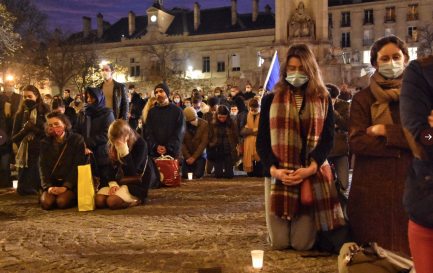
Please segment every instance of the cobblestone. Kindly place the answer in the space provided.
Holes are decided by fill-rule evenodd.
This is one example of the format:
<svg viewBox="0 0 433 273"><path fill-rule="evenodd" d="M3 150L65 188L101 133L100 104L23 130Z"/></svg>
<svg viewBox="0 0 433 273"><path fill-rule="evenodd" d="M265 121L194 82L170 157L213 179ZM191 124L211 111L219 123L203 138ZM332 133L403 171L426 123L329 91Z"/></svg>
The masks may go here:
<svg viewBox="0 0 433 273"><path fill-rule="evenodd" d="M272 251L267 244L263 197L263 180L242 177L231 180L217 180L208 178L185 183L179 188L164 188L150 191L149 202L145 205L118 211L100 210L89 212L79 212L75 209L48 211L40 210L35 197L21 197L9 192L0 194L0 272L170 272L189 273L197 272L199 268L221 267L223 273L258 272L252 269L251 264L250 249L265 249L263 273L272 272L315 273L336 273L336 256L307 258L303 258L301 253L289 250L285 251Z"/></svg>

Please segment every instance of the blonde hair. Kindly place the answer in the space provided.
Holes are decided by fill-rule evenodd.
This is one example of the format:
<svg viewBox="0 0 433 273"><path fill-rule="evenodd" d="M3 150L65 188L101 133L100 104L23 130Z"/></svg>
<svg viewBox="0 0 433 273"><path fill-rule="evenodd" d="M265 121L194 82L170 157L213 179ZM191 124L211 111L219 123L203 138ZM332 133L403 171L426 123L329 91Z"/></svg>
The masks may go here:
<svg viewBox="0 0 433 273"><path fill-rule="evenodd" d="M129 125L127 121L121 119L117 119L109 126L108 133L108 137L109 155L110 159L120 161L121 163L120 157L116 151L114 142L119 139L123 137L128 137L127 144L130 151L137 140L139 136Z"/></svg>
<svg viewBox="0 0 433 273"><path fill-rule="evenodd" d="M326 97L328 93L322 78L321 74L320 69L313 53L307 45L303 44L298 44L290 47L287 53L286 59L280 69L280 78L275 88L276 92L280 92L289 89L289 85L286 80L287 74L287 68L289 61L293 56L299 59L307 76L308 76L309 80L306 92L307 96L318 97Z"/></svg>
<svg viewBox="0 0 433 273"><path fill-rule="evenodd" d="M151 108L153 108L156 103L156 97L150 97L147 102L145 106L142 111L142 123L145 124L147 119L148 113L149 112Z"/></svg>

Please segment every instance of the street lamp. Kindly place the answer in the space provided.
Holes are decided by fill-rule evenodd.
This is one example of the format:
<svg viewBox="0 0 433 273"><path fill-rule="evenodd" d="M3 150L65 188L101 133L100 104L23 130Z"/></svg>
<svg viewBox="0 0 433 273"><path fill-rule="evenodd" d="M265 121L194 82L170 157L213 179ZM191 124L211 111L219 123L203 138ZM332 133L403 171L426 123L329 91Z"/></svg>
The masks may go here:
<svg viewBox="0 0 433 273"><path fill-rule="evenodd" d="M9 74L10 75L6 75L6 81L13 81L14 80L14 76Z"/></svg>

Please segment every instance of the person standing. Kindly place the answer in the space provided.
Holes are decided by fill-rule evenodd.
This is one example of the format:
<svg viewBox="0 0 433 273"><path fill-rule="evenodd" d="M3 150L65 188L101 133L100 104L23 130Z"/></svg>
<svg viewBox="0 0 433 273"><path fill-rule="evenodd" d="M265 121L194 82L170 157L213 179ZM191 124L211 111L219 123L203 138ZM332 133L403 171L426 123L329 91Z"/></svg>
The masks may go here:
<svg viewBox="0 0 433 273"><path fill-rule="evenodd" d="M409 215L408 234L410 248L414 263L415 268L417 273L428 273L432 271L433 265L433 206L433 140L431 137L433 130L433 55L418 60L412 61L406 69L403 77L403 81L400 98L400 113L403 127L405 128L409 142L415 157L409 170L407 175L404 196L404 207Z"/></svg>
<svg viewBox="0 0 433 273"><path fill-rule="evenodd" d="M351 103L349 139L350 148L356 158L347 210L355 241L360 243L367 242L376 242L386 249L408 255L409 251L407 236L407 221L402 202L405 178L412 158L411 152L404 135L401 123L399 109L400 90L402 82L402 75L409 58L407 45L396 36L388 36L379 39L371 46L370 61L372 66L376 68L376 72L371 76L369 86L355 95Z"/></svg>
<svg viewBox="0 0 433 273"><path fill-rule="evenodd" d="M332 102L321 77L319 68L314 55L307 45L299 44L290 47L285 58L285 62L281 67L280 78L273 92L266 95L262 98L259 128L257 137L256 148L264 167L265 179L265 201L266 221L271 247L275 249L283 249L291 247L297 250L307 250L312 248L316 240L317 232L333 230L345 224L343 213L328 174L321 171L330 168L325 159L332 148L334 129ZM301 203L301 184L307 177L311 181L313 205L307 202Z"/></svg>
<svg viewBox="0 0 433 273"><path fill-rule="evenodd" d="M16 157L16 165L18 169L18 185L17 192L21 195L37 194L40 188L40 180L38 163L40 150L40 141L44 136L44 125L46 120L45 115L50 112L49 106L43 103L39 90L34 85L27 85L23 90L23 100L14 120L12 135L12 141L16 143L19 148L18 149Z"/></svg>
<svg viewBox="0 0 433 273"><path fill-rule="evenodd" d="M128 120L129 106L127 91L125 85L118 82L113 79L114 67L111 63L102 65L102 74L104 81L99 87L103 92L105 99L105 103L108 108L112 109L115 119L119 119Z"/></svg>
<svg viewBox="0 0 433 273"><path fill-rule="evenodd" d="M70 89L65 89L63 92L63 101L65 106L69 106L73 100L71 96L71 92Z"/></svg>
<svg viewBox="0 0 433 273"><path fill-rule="evenodd" d="M153 157L158 157L162 155L169 155L177 159L180 155L182 142L184 131L184 116L181 109L169 101L169 87L162 83L155 87L154 92L156 99L156 106L149 110L145 124L145 138L148 143L150 155Z"/></svg>

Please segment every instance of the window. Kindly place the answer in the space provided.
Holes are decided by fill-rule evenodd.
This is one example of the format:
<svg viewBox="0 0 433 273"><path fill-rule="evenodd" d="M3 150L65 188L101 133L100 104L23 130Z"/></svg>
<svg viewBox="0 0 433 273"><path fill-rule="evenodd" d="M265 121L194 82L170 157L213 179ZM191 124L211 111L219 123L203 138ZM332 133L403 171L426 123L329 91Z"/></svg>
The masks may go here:
<svg viewBox="0 0 433 273"><path fill-rule="evenodd" d="M390 36L394 34L394 30L391 28L385 28L385 36Z"/></svg>
<svg viewBox="0 0 433 273"><path fill-rule="evenodd" d="M364 10L364 25L367 24L374 24L373 15L373 10L371 9L367 9L369 10Z"/></svg>
<svg viewBox="0 0 433 273"><path fill-rule="evenodd" d="M350 32L343 32L342 34L341 47L343 48L350 47Z"/></svg>
<svg viewBox="0 0 433 273"><path fill-rule="evenodd" d="M410 60L414 60L417 59L417 47L410 47L408 48L409 56Z"/></svg>
<svg viewBox="0 0 433 273"><path fill-rule="evenodd" d="M135 63L135 58L130 58L130 63Z"/></svg>
<svg viewBox="0 0 433 273"><path fill-rule="evenodd" d="M370 46L372 45L374 41L373 36L373 30L371 29L367 29L369 30L364 30L363 39L363 46Z"/></svg>
<svg viewBox="0 0 433 273"><path fill-rule="evenodd" d="M341 23L341 27L350 27L351 23L350 16L350 12L342 12L341 16L342 18Z"/></svg>
<svg viewBox="0 0 433 273"><path fill-rule="evenodd" d="M259 52L257 52L257 67L262 67L263 63L264 63L264 59L261 57Z"/></svg>
<svg viewBox="0 0 433 273"><path fill-rule="evenodd" d="M370 63L370 50L364 50L363 53L363 63L366 64Z"/></svg>
<svg viewBox="0 0 433 273"><path fill-rule="evenodd" d="M202 58L202 65L203 63L202 69L202 73L209 73L210 71L210 57L208 56L206 56Z"/></svg>
<svg viewBox="0 0 433 273"><path fill-rule="evenodd" d="M141 72L140 65L133 65L135 66L131 66L130 69L130 77L139 77Z"/></svg>
<svg viewBox="0 0 433 273"><path fill-rule="evenodd" d="M224 72L225 70L225 62L223 61L218 61L217 64L217 72Z"/></svg>
<svg viewBox="0 0 433 273"><path fill-rule="evenodd" d="M231 59L232 63L231 67L232 65L232 71L240 71L240 55L238 54L232 54Z"/></svg>
<svg viewBox="0 0 433 273"><path fill-rule="evenodd" d="M407 42L416 42L417 40L417 27L413 26L409 26L408 29L408 39L409 41Z"/></svg>
<svg viewBox="0 0 433 273"><path fill-rule="evenodd" d="M397 21L395 19L395 7L386 7L385 22L385 23L389 22L393 22Z"/></svg>
<svg viewBox="0 0 433 273"><path fill-rule="evenodd" d="M408 9L407 20L410 21L418 20L418 4L409 4Z"/></svg>
<svg viewBox="0 0 433 273"><path fill-rule="evenodd" d="M328 26L329 28L333 28L333 20L332 13L329 13L328 16Z"/></svg>

